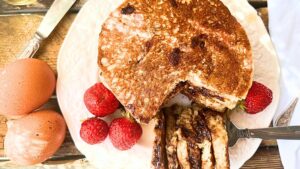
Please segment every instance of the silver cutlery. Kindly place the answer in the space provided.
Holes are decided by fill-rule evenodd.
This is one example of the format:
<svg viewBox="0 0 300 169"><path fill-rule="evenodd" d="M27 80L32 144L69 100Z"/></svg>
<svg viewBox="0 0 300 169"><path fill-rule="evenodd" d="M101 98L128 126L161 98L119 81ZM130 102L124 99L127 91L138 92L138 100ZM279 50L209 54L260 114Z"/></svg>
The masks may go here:
<svg viewBox="0 0 300 169"><path fill-rule="evenodd" d="M290 122L292 116L299 99L300 98L296 97L292 101L288 107L275 121L273 127L266 128L248 129L239 129L232 123L228 117L227 116L226 124L226 128L228 133L229 141L229 147L231 147L236 143L239 138L250 138L271 139L277 139L296 140L300 140L300 126L288 126Z"/></svg>
<svg viewBox="0 0 300 169"><path fill-rule="evenodd" d="M278 118L274 121L273 126L280 127L287 126L289 125L294 111L299 99L297 96L294 100L293 98L293 100L288 107L282 114L278 116Z"/></svg>
<svg viewBox="0 0 300 169"><path fill-rule="evenodd" d="M67 12L72 6L75 2L77 0L55 0L46 14L41 23L38 29L23 51L18 57L19 58L32 58L35 54L39 48L42 41L47 38L54 29L56 26Z"/></svg>
<svg viewBox="0 0 300 169"><path fill-rule="evenodd" d="M236 143L239 138L251 138L270 139L279 139L296 140L300 140L300 126L277 127L262 128L252 129L238 129L230 120L226 120L226 128L228 133L229 141L229 147L231 147Z"/></svg>

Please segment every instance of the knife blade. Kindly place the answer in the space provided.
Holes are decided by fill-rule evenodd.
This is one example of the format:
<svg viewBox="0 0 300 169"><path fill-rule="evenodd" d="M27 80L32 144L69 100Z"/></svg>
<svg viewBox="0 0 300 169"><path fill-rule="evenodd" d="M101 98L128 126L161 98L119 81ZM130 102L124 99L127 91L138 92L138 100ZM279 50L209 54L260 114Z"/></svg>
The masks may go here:
<svg viewBox="0 0 300 169"><path fill-rule="evenodd" d="M274 122L273 125L276 127L290 126L289 125L292 117L297 104L299 99L297 96L290 104L288 108L279 116L278 117Z"/></svg>
<svg viewBox="0 0 300 169"><path fill-rule="evenodd" d="M63 17L76 1L77 0L55 0L49 9L42 21L36 32L25 48L22 52L18 57L18 58L22 59L23 58L29 58L33 57L39 48L40 45L43 40L48 37Z"/></svg>
<svg viewBox="0 0 300 169"><path fill-rule="evenodd" d="M55 0L46 14L39 27L37 31L38 34L43 38L47 38L54 29L59 22L67 12L72 6L75 2L77 0Z"/></svg>

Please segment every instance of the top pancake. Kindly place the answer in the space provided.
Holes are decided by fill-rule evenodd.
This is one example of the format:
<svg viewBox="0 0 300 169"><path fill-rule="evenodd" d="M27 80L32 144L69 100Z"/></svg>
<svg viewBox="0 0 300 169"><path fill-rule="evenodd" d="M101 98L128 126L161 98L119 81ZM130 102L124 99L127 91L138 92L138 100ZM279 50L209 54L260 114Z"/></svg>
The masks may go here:
<svg viewBox="0 0 300 169"><path fill-rule="evenodd" d="M252 57L250 45L246 34L241 26L220 0L183 0L179 1L171 0L127 0L120 7L113 11L103 25L99 38L99 58L98 60L101 71L101 76L106 85L110 88L117 98L135 118L144 122L148 122L158 111L164 102L171 94L180 82L185 82L190 86L199 88L205 90L205 95L207 98L216 96L220 100L233 100L234 104L238 100L245 98L252 81ZM205 101L200 101L205 105ZM225 105L227 107L233 107Z"/></svg>

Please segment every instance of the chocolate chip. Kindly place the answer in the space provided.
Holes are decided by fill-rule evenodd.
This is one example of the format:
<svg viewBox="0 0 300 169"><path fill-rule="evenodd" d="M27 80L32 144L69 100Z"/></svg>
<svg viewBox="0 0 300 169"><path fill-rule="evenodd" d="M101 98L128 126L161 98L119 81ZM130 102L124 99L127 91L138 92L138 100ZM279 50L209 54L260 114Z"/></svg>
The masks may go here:
<svg viewBox="0 0 300 169"><path fill-rule="evenodd" d="M174 48L173 50L168 57L169 61L173 66L177 66L179 64L180 58L180 54L181 52L179 48Z"/></svg>
<svg viewBox="0 0 300 169"><path fill-rule="evenodd" d="M207 39L207 35L205 34L200 34L199 37L200 39L205 40Z"/></svg>
<svg viewBox="0 0 300 169"><path fill-rule="evenodd" d="M202 48L206 47L205 46L205 42L204 41L200 41L199 43L199 47Z"/></svg>
<svg viewBox="0 0 300 169"><path fill-rule="evenodd" d="M189 94L193 95L191 96L196 96L197 92L192 88L188 88L187 90Z"/></svg>
<svg viewBox="0 0 300 169"><path fill-rule="evenodd" d="M170 0L171 6L177 8L178 6L176 0Z"/></svg>
<svg viewBox="0 0 300 169"><path fill-rule="evenodd" d="M132 14L135 10L135 8L129 4L125 7L123 9L122 7L121 13L127 15Z"/></svg>
<svg viewBox="0 0 300 169"><path fill-rule="evenodd" d="M192 48L196 48L197 47L199 43L199 39L198 36L194 36L196 37L192 37L191 40L191 46Z"/></svg>
<svg viewBox="0 0 300 169"><path fill-rule="evenodd" d="M192 37L191 40L191 46L192 48L196 48L198 45L201 49L205 47L205 40L207 39L207 35L203 34L200 34L200 35Z"/></svg>
<svg viewBox="0 0 300 169"><path fill-rule="evenodd" d="M146 52L149 52L153 44L151 40L147 41L145 44L146 48Z"/></svg>
<svg viewBox="0 0 300 169"><path fill-rule="evenodd" d="M136 112L135 111L135 108L133 104L129 104L125 107L132 113Z"/></svg>
<svg viewBox="0 0 300 169"><path fill-rule="evenodd" d="M188 129L184 127L181 128L182 134L183 136L187 138L188 137L192 135L192 132Z"/></svg>

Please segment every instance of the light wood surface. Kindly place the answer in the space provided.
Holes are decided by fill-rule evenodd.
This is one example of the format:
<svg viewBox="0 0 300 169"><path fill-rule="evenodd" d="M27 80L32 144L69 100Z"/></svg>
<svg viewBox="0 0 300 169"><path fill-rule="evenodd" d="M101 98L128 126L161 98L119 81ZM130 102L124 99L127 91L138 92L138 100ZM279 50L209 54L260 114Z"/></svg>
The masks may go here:
<svg viewBox="0 0 300 169"><path fill-rule="evenodd" d="M0 3L0 15L7 14L26 13L43 13L47 11L47 10L51 5L54 0L1 0ZM248 0L250 4L254 6L255 8L266 7L267 5L267 0ZM87 0L77 0L77 1L70 10L70 12L78 12L82 6ZM23 2L23 5L19 5L22 4Z"/></svg>
<svg viewBox="0 0 300 169"><path fill-rule="evenodd" d="M0 0L0 69L10 62L14 60L16 55L21 51L24 46L34 33L38 25L42 18L43 14L44 13L27 15L6 15L7 11L13 12L17 7L9 5ZM65 141L60 150L56 153L54 157L42 164L26 167L17 166L8 161L0 161L0 169L5 168L13 168L15 169L20 168L24 169L43 168L74 168L78 169L89 168L93 168L84 158L84 157L75 147L69 134L68 133ZM62 21L57 28L43 44L37 54L38 58L47 62L56 73L56 61L58 52L70 25L76 16L76 13L69 13ZM248 169L265 168L279 169L282 168L277 145L275 140L265 140L252 158L246 162L246 163L242 168ZM6 119L2 116L0 116L0 157L5 158L3 146L3 142L6 131ZM35 4L27 6L22 6L23 12L30 9L47 9L51 3L46 0L39 0L39 5ZM267 8L261 8L257 10L261 16L266 26L268 22L267 13ZM252 3L257 7L266 6L266 1L253 0ZM86 0L82 0L74 7L77 11ZM56 105L55 100L52 100L49 105Z"/></svg>

